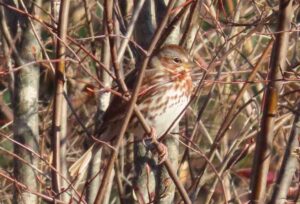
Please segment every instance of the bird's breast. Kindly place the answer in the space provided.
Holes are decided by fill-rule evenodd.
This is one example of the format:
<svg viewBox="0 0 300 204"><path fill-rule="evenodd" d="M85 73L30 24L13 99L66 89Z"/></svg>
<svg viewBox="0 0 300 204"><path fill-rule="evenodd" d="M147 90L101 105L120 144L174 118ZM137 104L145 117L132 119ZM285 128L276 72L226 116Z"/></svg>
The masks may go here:
<svg viewBox="0 0 300 204"><path fill-rule="evenodd" d="M168 88L164 93L152 95L151 100L146 100L142 103L139 104L139 108L141 112L145 118L147 122L151 127L155 128L157 136L160 137L172 126L176 125L182 117L190 99L190 96L185 93L182 89L176 89ZM134 129L134 134L138 137L143 137L144 131L139 123L136 118Z"/></svg>

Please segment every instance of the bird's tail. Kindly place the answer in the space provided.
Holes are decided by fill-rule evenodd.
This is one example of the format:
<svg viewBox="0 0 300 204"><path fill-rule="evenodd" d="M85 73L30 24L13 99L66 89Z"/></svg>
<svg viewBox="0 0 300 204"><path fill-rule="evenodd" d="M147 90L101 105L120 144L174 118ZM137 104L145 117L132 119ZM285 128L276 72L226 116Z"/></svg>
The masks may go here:
<svg viewBox="0 0 300 204"><path fill-rule="evenodd" d="M74 178L81 175L85 172L90 161L93 155L93 150L95 145L92 145L78 160L73 163L69 169L70 176L73 178Z"/></svg>

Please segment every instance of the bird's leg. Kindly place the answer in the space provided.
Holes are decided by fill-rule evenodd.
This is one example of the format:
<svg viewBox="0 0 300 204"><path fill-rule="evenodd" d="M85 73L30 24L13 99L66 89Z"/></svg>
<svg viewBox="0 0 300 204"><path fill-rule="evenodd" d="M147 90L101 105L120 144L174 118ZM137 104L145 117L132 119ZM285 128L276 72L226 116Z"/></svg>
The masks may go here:
<svg viewBox="0 0 300 204"><path fill-rule="evenodd" d="M155 128L151 127L151 129L150 134L147 134L147 136L151 138L148 139L151 139L151 142L148 146L145 141L144 145L145 143L147 147L154 145L155 148L158 153L158 163L159 165L163 163L168 157L168 150L166 146L161 142L160 143L157 139L157 136Z"/></svg>

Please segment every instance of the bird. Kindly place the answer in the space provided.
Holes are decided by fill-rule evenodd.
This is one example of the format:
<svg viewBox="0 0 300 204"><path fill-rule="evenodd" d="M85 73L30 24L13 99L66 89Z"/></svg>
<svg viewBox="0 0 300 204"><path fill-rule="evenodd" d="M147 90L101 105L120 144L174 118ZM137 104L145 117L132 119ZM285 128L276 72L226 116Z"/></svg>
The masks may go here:
<svg viewBox="0 0 300 204"><path fill-rule="evenodd" d="M151 57L140 88L136 104L148 124L154 132L156 138L162 137L169 130L173 127L178 124L189 102L193 92L193 83L191 74L192 70L196 65L192 60L186 50L180 46L173 44L167 44L158 49ZM105 142L109 142L116 138L122 125L122 120L126 114L125 108L127 102L118 96L114 96L108 108L103 117L103 122L96 135L97 139ZM74 176L80 173L85 169L93 155L104 145L100 143L95 143L84 153L82 157L75 162L69 169L70 175ZM145 139L145 132L137 117L133 115L129 123L127 131L133 133L136 140ZM129 90L133 88L134 81L137 75L133 75L126 77L125 81L128 86Z"/></svg>

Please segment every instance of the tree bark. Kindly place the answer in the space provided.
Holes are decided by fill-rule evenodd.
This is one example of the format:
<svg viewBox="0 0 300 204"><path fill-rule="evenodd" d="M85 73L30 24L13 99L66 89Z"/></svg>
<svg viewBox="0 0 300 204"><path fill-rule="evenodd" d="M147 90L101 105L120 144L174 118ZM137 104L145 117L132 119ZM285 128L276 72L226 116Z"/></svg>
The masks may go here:
<svg viewBox="0 0 300 204"><path fill-rule="evenodd" d="M39 66L34 64L32 65L26 66L15 73L15 81L13 98L14 112L14 139L18 142L28 147L35 152L39 152L39 126L38 107L39 85L39 79L40 73ZM16 49L14 53L14 59L17 66L23 65L29 62L35 61L41 58L40 53L40 46L37 39L40 35L40 24L31 22L28 18L19 15L15 22L10 23L17 23L18 21L21 25L21 36L20 41L17 42ZM16 159L14 162L14 174L16 179L27 186L36 191L38 191L38 185L36 177L36 173L33 168L22 162ZM14 189L14 203L26 203L31 204L38 203L39 199L36 195L21 191L17 188ZM26 150L18 144L14 144L14 153L21 157L34 167L38 167L38 158L33 156L30 152ZM26 8L20 5L20 9L26 12L29 10L32 13L39 14L39 8L33 5L41 6L41 1L30 2L25 1ZM11 36L15 36L16 33L11 32ZM11 45L12 41L7 43Z"/></svg>
<svg viewBox="0 0 300 204"><path fill-rule="evenodd" d="M293 153L299 146L298 136L300 132L300 104L299 102L295 115L295 117L293 125L288 141L284 157L282 163L274 189L270 203L271 204L281 204L286 203L287 199L288 192L291 185L291 183L296 171L299 167L299 161L298 159Z"/></svg>

